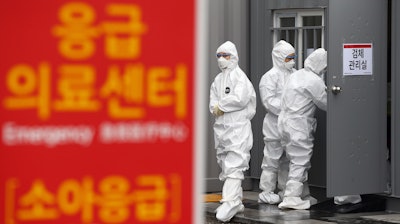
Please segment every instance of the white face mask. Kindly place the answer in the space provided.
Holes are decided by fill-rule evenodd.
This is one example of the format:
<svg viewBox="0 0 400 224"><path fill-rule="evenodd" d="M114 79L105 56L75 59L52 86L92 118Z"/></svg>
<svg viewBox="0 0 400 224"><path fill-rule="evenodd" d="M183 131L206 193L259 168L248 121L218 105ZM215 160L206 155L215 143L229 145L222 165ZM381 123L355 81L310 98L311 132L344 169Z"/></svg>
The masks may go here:
<svg viewBox="0 0 400 224"><path fill-rule="evenodd" d="M228 68L229 68L230 63L229 60L225 59L224 57L220 57L219 59L218 57L218 64L219 68L223 71Z"/></svg>
<svg viewBox="0 0 400 224"><path fill-rule="evenodd" d="M287 68L289 70L293 69L293 68L295 65L295 61L294 60L290 60L290 61L284 63L285 68Z"/></svg>

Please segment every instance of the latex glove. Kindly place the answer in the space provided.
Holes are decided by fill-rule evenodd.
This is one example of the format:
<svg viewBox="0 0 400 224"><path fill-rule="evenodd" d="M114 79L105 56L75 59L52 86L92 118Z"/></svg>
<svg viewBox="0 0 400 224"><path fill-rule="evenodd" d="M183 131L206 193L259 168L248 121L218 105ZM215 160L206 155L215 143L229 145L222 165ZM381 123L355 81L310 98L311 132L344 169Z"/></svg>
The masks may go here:
<svg viewBox="0 0 400 224"><path fill-rule="evenodd" d="M221 111L217 105L213 107L213 114L216 116L222 116L224 113L222 110Z"/></svg>

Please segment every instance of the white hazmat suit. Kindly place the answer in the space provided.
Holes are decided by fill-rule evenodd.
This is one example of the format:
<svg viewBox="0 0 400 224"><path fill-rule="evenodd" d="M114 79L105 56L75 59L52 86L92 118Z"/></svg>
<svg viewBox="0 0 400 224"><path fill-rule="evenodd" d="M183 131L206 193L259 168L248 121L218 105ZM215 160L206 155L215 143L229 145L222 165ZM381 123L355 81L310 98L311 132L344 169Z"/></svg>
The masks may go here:
<svg viewBox="0 0 400 224"><path fill-rule="evenodd" d="M285 62L286 57L295 54L295 50L293 46L285 41L282 40L276 43L272 51L272 55L273 67L266 73L262 77L259 84L260 94L261 100L267 111L263 123L263 128L264 142L265 146L263 151L264 157L261 165L262 171L260 178L260 182L259 186L262 191L259 195L259 202L262 202L270 204L278 204L281 200L279 195L275 193L277 183L280 191L280 195L283 195L288 173L288 161L281 145L281 137L278 131L277 123L278 121L278 116L281 111L281 97L283 88L290 74L297 70L293 68L295 64L294 59Z"/></svg>
<svg viewBox="0 0 400 224"><path fill-rule="evenodd" d="M222 205L218 207L216 216L218 220L225 222L230 220L237 212L245 210L242 201L242 190L241 183L244 178L243 172L249 168L250 153L253 143L253 137L250 120L254 117L256 110L256 96L254 88L246 75L238 65L239 57L235 45L231 42L227 41L217 49L217 54L222 52L230 55L228 59L224 57L218 57L218 64L222 72L217 75L212 84L210 90L210 101L209 108L211 113L215 115L214 132L214 136L217 162L222 170L219 176L221 181L225 181L222 190Z"/></svg>
<svg viewBox="0 0 400 224"><path fill-rule="evenodd" d="M282 135L282 143L285 148L286 154L290 162L289 167L289 173L283 201L279 204L278 208L306 209L310 208L312 202L309 200L303 200L301 197L303 190L303 184L307 182L308 178L308 171L311 166L310 161L313 151L313 133L316 129L316 120L314 117L316 106L326 111L327 101L326 85L319 75L327 66L327 53L324 49L320 48L309 55L305 61L304 68L291 74L284 88L282 96L281 111L278 120L278 128Z"/></svg>

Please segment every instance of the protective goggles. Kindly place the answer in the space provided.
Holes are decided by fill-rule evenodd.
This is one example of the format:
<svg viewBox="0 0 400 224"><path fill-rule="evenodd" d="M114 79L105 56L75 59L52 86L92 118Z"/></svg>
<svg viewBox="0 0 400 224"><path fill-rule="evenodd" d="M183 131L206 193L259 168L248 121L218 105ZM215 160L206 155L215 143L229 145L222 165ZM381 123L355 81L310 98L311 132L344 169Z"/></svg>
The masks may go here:
<svg viewBox="0 0 400 224"><path fill-rule="evenodd" d="M217 58L220 58L222 56L223 57L227 57L232 55L228 53L218 53L216 54Z"/></svg>
<svg viewBox="0 0 400 224"><path fill-rule="evenodd" d="M298 56L296 55L289 55L285 58L290 59L294 59Z"/></svg>

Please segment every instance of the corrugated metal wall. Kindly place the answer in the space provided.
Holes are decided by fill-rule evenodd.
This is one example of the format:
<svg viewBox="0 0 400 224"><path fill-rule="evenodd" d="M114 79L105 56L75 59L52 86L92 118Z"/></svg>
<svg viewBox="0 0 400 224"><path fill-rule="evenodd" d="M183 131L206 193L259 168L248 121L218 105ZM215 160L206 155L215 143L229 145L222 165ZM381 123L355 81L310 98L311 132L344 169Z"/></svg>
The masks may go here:
<svg viewBox="0 0 400 224"><path fill-rule="evenodd" d="M391 94L391 100L392 104L391 107L392 125L391 142L392 152L391 156L392 168L392 194L400 198L400 137L399 139L400 131L400 62L399 64L400 58L400 16L398 12L400 12L400 1L396 0L391 1L392 6L391 35L391 49L392 53L391 62L392 67ZM400 205L398 205L399 211L400 209Z"/></svg>
<svg viewBox="0 0 400 224"><path fill-rule="evenodd" d="M230 0L219 0L217 1L209 1L209 41L208 39L209 47L208 51L209 65L209 79L208 86L209 88L215 77L220 71L217 64L216 51L219 46L226 41L231 41L236 45L239 56L239 65L246 74L249 74L249 54L248 56L249 48L249 25L249 1L245 0L238 0L234 1ZM209 192L221 191L222 185L218 178L220 170L216 162L216 152L214 148L214 144L213 131L212 127L214 119L209 112L207 107L204 113L207 113L209 117L208 122L209 120L207 131L207 143L206 168L206 190Z"/></svg>

